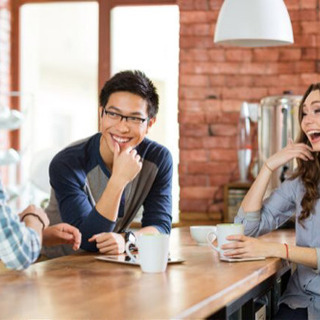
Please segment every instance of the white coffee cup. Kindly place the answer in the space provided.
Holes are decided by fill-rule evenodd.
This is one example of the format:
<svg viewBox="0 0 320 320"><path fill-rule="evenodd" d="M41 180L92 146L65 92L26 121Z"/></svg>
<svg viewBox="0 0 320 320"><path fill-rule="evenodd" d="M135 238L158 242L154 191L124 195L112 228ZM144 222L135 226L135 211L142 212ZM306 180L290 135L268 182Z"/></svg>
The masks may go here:
<svg viewBox="0 0 320 320"><path fill-rule="evenodd" d="M221 246L232 241L226 239L228 236L233 235L239 235L239 234L243 235L244 233L244 226L241 224L222 223L224 224L217 224L217 229L218 230L209 232L207 236L207 241L211 248L218 252L220 255L220 257L224 257L224 253L226 251L221 249ZM214 239L213 235L217 237L217 242L218 246L215 246L212 242Z"/></svg>
<svg viewBox="0 0 320 320"><path fill-rule="evenodd" d="M130 241L126 243L126 252L129 257L134 261L138 262L143 272L152 273L164 272L166 269L168 261L169 249L169 235L165 234L142 234L137 237L135 245L137 246L139 252L138 259L130 252L129 248L132 243Z"/></svg>
<svg viewBox="0 0 320 320"><path fill-rule="evenodd" d="M207 240L207 234L212 231L216 231L216 227L214 226L207 225L204 225L200 226L190 226L190 232L192 239L196 241L198 245L202 246L206 246L208 245ZM213 238L212 241L214 240Z"/></svg>

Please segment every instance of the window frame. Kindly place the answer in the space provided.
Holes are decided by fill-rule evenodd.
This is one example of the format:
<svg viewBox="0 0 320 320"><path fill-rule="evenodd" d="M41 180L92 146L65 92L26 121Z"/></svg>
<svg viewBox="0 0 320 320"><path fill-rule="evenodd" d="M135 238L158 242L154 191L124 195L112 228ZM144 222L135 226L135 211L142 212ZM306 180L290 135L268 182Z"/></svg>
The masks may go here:
<svg viewBox="0 0 320 320"><path fill-rule="evenodd" d="M99 12L98 31L99 35L98 40L98 90L103 87L106 79L110 77L111 52L110 48L111 44L110 19L112 9L118 6L153 5L178 5L178 0L97 0L18 0L11 0L11 50L11 62L10 66L11 72L11 91L20 91L20 9L22 5L29 4L54 3L71 2L97 2L99 7ZM20 151L20 130L16 130L10 133L10 146ZM20 110L19 101L15 102L12 102L11 108Z"/></svg>

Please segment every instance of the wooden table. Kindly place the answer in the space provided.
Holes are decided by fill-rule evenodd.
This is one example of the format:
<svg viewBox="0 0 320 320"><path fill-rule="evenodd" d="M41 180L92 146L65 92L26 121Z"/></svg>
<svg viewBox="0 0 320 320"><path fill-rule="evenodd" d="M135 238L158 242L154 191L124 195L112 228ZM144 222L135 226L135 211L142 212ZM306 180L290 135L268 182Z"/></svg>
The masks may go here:
<svg viewBox="0 0 320 320"><path fill-rule="evenodd" d="M233 305L235 301L239 301L262 283L278 274L288 270L288 264L280 259L274 258L269 258L263 261L240 262L234 263L220 262L217 254L208 247L197 246L190 237L189 228L173 228L170 242L171 254L186 259L185 263L178 265L170 265L165 273L155 274L142 273L139 267L105 262L96 260L93 254L83 254L63 257L35 264L24 272L8 271L0 273L0 319L29 319L33 318L58 319L108 319L134 319L204 318ZM263 237L269 241L275 240L294 244L294 231L277 231Z"/></svg>

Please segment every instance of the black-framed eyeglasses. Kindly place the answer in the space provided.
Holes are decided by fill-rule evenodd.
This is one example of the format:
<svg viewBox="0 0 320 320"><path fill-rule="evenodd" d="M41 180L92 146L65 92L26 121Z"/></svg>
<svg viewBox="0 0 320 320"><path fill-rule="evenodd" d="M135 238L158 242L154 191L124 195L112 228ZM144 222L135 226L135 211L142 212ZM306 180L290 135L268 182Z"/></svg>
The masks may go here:
<svg viewBox="0 0 320 320"><path fill-rule="evenodd" d="M129 123L137 125L142 125L148 118L149 117L143 118L132 116L125 116L121 114L111 111L109 111L104 108L104 113L106 114L107 118L114 121L117 121L121 122L124 118L128 124Z"/></svg>

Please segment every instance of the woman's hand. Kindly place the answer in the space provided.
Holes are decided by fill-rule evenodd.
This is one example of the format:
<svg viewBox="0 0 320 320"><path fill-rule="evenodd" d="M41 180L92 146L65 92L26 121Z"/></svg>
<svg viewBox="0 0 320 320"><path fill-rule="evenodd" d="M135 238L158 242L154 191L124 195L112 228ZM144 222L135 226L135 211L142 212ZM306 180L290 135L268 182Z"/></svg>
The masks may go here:
<svg viewBox="0 0 320 320"><path fill-rule="evenodd" d="M268 242L255 238L249 237L242 235L233 235L226 238L228 240L233 241L222 246L221 249L225 250L224 255L228 257L237 258L265 257L277 256L276 246L278 250L279 245L278 243Z"/></svg>
<svg viewBox="0 0 320 320"><path fill-rule="evenodd" d="M285 148L284 148L267 159L266 164L267 168L268 168L272 171L276 170L277 169L281 166L290 161L296 158L298 158L305 161L314 160L313 156L312 155L313 149L309 146L303 143L294 143L293 144L292 139Z"/></svg>

